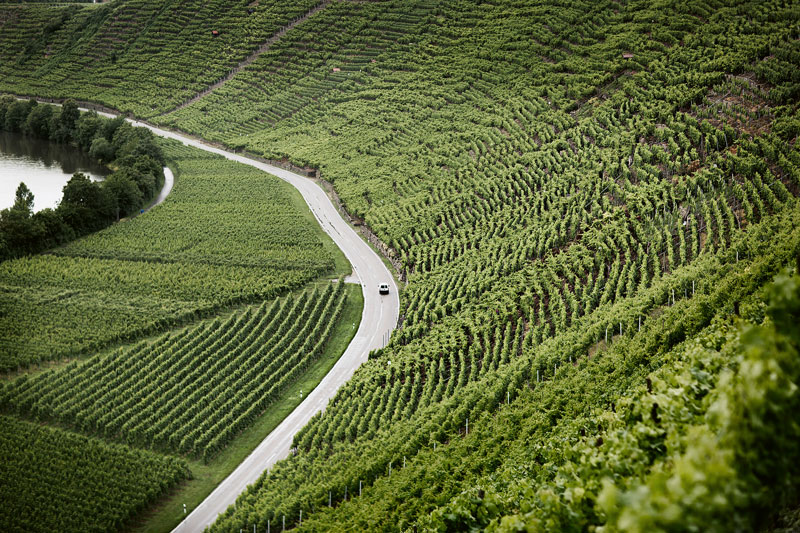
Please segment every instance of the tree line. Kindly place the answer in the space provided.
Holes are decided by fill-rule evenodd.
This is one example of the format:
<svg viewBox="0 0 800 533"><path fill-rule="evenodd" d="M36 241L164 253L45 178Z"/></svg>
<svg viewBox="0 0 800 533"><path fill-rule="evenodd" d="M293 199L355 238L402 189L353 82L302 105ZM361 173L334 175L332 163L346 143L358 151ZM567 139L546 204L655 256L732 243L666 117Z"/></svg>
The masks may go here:
<svg viewBox="0 0 800 533"><path fill-rule="evenodd" d="M21 183L16 192L14 206L0 211L0 261L35 253L57 246L108 226L121 218L132 214L151 201L163 185L164 156L152 133L144 128L134 128L122 118L107 119L94 112L81 113L73 100L66 101L60 109L55 106L38 103L34 100L23 101L4 95L0 100L0 129L56 142L73 144L113 171L103 182L93 182L83 173L75 173L63 189L62 199L55 209L47 208L33 213L34 196L25 184Z"/></svg>

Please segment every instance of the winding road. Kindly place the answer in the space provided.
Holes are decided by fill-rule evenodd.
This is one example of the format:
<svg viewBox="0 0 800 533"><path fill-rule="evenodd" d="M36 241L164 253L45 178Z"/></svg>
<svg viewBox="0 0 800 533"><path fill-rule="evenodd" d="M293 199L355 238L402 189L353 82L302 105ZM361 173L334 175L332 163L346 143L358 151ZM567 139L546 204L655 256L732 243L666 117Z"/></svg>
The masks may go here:
<svg viewBox="0 0 800 533"><path fill-rule="evenodd" d="M339 388L348 381L358 367L367 360L370 351L384 346L397 323L399 310L399 300L397 287L391 274L379 256L342 217L323 189L312 180L289 171L211 146L176 133L131 120L134 126L146 127L159 136L174 139L191 146L221 155L231 160L252 166L282 179L298 189L321 226L343 252L353 267L354 278L360 283L364 297L364 306L360 325L352 341L336 364L320 383L290 415L258 445L256 449L196 508L186 517L174 531L179 532L197 532L212 524L218 515L226 510L242 492L276 462L288 456L293 437L316 413L324 409ZM378 286L382 281L390 284L389 295L379 295Z"/></svg>
<svg viewBox="0 0 800 533"><path fill-rule="evenodd" d="M143 212L147 212L154 207L162 203L170 193L174 185L174 176L172 170L164 166L163 171L165 180L162 189L154 200L148 206L143 209Z"/></svg>
<svg viewBox="0 0 800 533"><path fill-rule="evenodd" d="M134 126L147 128L159 136L176 140L190 146L223 156L231 160L254 167L283 179L298 190L323 229L343 252L353 267L353 275L347 279L360 283L364 299L364 305L360 326L351 342L333 368L295 410L286 417L227 478L176 527L173 532L200 532L214 522L219 514L225 511L247 487L278 461L288 456L294 435L318 412L324 409L340 387L348 381L358 367L368 360L369 351L385 346L398 321L399 309L399 295L394 279L381 258L342 217L325 192L315 181L290 171L206 144L202 141L131 119L126 119ZM147 209L163 202L173 186L172 172L165 168L165 184L157 199ZM391 288L388 295L379 295L378 284L387 282ZM101 115L115 119L115 114L97 111ZM42 100L43 103L59 104Z"/></svg>

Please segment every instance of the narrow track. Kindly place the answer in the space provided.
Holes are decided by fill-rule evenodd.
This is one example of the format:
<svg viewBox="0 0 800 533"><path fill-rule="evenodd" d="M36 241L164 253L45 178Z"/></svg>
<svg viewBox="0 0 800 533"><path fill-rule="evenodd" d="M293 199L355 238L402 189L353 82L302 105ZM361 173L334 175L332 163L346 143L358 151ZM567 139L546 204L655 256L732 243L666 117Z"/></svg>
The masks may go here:
<svg viewBox="0 0 800 533"><path fill-rule="evenodd" d="M161 116L178 111L190 105L199 100L229 81L244 68L250 64L259 56L268 50L277 41L282 37L290 30L327 6L331 0L323 0L322 2L310 10L302 16L296 19L277 32L266 41L254 52L235 67L224 77L219 80L180 105L161 114Z"/></svg>

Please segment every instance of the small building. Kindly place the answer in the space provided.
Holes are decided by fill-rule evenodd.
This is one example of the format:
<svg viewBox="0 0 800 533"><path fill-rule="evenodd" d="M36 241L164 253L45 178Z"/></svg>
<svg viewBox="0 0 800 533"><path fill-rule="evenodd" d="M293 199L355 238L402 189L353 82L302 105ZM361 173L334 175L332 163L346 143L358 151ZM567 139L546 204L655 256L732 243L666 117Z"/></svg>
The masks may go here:
<svg viewBox="0 0 800 533"><path fill-rule="evenodd" d="M211 33L213 37L218 37L220 34L221 33L217 30L212 30Z"/></svg>
<svg viewBox="0 0 800 533"><path fill-rule="evenodd" d="M331 70L334 72L340 72L341 70L340 68L336 67L335 67Z"/></svg>
<svg viewBox="0 0 800 533"><path fill-rule="evenodd" d="M625 52L627 53L625 53L622 54L623 59L632 59L634 56L634 54Z"/></svg>

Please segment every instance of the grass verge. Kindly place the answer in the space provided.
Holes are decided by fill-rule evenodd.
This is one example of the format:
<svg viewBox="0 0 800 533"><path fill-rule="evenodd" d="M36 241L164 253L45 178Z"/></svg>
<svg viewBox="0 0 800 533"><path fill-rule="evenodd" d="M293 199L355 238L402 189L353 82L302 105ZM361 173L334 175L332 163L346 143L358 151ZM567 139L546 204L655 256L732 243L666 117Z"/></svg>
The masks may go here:
<svg viewBox="0 0 800 533"><path fill-rule="evenodd" d="M126 531L138 533L157 533L168 532L175 528L184 517L182 504L186 504L187 514L203 501L207 495L245 459L252 451L301 402L300 390L304 397L317 386L342 355L358 329L363 307L363 297L360 286L348 284L345 289L347 293L347 302L339 322L325 350L324 355L313 364L304 376L287 389L282 398L275 402L254 424L235 439L218 457L208 464L195 460L188 460L194 479L185 482L155 506L141 515Z"/></svg>

